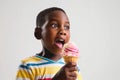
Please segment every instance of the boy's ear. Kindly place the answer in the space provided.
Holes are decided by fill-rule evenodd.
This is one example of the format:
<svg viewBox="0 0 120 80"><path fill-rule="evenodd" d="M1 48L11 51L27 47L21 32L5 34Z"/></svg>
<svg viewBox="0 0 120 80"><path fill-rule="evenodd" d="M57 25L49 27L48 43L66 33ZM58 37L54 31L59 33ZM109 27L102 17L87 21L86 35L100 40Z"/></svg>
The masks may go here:
<svg viewBox="0 0 120 80"><path fill-rule="evenodd" d="M36 26L35 30L34 35L36 38L37 39L41 39L41 32L42 32L41 28L37 28Z"/></svg>

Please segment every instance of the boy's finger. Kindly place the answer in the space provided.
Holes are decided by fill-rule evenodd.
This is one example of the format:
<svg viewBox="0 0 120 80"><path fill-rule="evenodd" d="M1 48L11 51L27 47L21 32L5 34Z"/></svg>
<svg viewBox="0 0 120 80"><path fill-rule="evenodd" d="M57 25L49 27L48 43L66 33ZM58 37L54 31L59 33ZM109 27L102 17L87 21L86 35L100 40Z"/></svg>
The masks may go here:
<svg viewBox="0 0 120 80"><path fill-rule="evenodd" d="M68 67L74 67L78 64L71 62L70 62L65 65Z"/></svg>
<svg viewBox="0 0 120 80"><path fill-rule="evenodd" d="M71 72L67 78L69 79L67 80L76 80L77 76L78 75L74 72L72 72L72 74Z"/></svg>
<svg viewBox="0 0 120 80"><path fill-rule="evenodd" d="M74 67L70 67L69 70L71 73L73 71L77 71L77 67L76 66Z"/></svg>

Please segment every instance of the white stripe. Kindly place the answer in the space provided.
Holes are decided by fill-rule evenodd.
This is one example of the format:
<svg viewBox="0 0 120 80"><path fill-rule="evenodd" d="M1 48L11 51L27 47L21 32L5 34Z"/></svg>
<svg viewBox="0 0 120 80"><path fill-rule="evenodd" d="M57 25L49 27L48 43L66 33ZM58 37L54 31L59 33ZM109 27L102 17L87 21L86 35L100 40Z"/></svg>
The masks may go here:
<svg viewBox="0 0 120 80"><path fill-rule="evenodd" d="M16 80L31 80L28 78L16 78Z"/></svg>
<svg viewBox="0 0 120 80"><path fill-rule="evenodd" d="M47 78L51 78L56 74L46 74L48 75L40 76L36 76L35 80Z"/></svg>

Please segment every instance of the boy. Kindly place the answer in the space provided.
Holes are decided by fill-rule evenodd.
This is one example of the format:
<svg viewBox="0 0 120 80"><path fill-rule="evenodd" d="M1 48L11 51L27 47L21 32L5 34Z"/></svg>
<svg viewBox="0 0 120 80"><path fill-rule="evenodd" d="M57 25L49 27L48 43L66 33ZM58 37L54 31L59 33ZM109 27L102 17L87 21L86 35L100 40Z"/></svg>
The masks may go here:
<svg viewBox="0 0 120 80"><path fill-rule="evenodd" d="M23 60L18 71L16 80L77 80L82 80L81 77L81 75L76 73L77 69L76 65L78 64L74 63L71 63L65 64L63 59L62 56L62 51L64 44L65 44L69 41L70 37L70 23L68 18L64 10L60 8L55 7L49 8L48 8L40 12L37 17L36 21L35 36L39 41L40 39L43 47L43 50L38 54L36 54L36 55Z"/></svg>

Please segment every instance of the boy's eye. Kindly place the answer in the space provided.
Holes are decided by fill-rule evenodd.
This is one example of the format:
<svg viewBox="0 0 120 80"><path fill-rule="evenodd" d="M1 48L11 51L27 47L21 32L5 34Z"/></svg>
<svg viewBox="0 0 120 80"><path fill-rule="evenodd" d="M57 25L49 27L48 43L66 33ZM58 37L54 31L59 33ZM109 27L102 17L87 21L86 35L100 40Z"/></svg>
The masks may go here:
<svg viewBox="0 0 120 80"><path fill-rule="evenodd" d="M56 28L57 29L58 28L58 24L54 23L52 23L51 26L52 28Z"/></svg>
<svg viewBox="0 0 120 80"><path fill-rule="evenodd" d="M70 28L70 26L65 26L64 28L65 30L69 30Z"/></svg>

